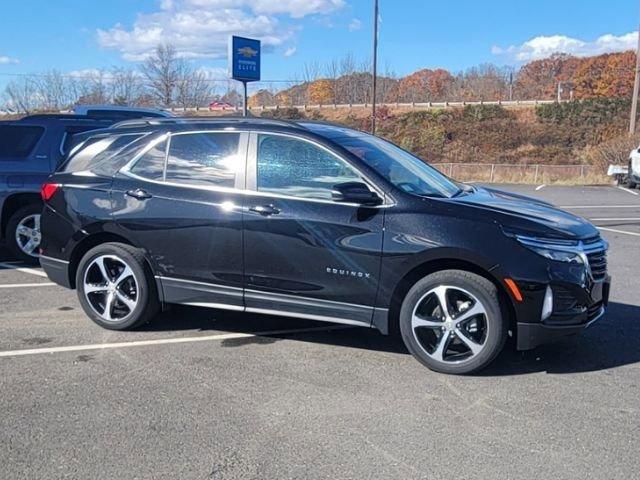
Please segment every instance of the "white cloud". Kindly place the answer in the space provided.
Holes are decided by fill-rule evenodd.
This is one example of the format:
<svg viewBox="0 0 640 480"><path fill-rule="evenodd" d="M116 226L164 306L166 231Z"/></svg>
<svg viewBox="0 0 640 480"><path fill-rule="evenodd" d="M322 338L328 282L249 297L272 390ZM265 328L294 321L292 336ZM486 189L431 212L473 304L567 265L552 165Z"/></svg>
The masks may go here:
<svg viewBox="0 0 640 480"><path fill-rule="evenodd" d="M284 51L284 56L286 57L290 57L294 55L298 49L294 46L286 49L285 53Z"/></svg>
<svg viewBox="0 0 640 480"><path fill-rule="evenodd" d="M181 56L188 58L226 58L228 37L232 34L240 34L261 39L265 50L282 45L286 41L291 39L299 27L281 16L286 15L297 20L308 15L328 14L345 6L345 0L160 0L160 10L152 13L139 14L131 28L118 24L107 30L98 29L97 34L98 43L101 47L120 51L124 59L136 61L146 58L158 44L173 44Z"/></svg>
<svg viewBox="0 0 640 480"><path fill-rule="evenodd" d="M16 64L20 63L18 59L7 56L0 56L0 64Z"/></svg>
<svg viewBox="0 0 640 480"><path fill-rule="evenodd" d="M349 23L348 27L349 31L356 31L361 29L362 27L362 22L358 19L354 19Z"/></svg>
<svg viewBox="0 0 640 480"><path fill-rule="evenodd" d="M603 35L593 41L587 41L562 35L540 36L531 39L520 45L512 45L505 48L497 46L492 47L492 54L500 55L519 62L525 62L547 57L555 53L565 53L577 56L589 56L612 52L630 50L635 49L637 40L637 32L632 32L618 36L609 34Z"/></svg>

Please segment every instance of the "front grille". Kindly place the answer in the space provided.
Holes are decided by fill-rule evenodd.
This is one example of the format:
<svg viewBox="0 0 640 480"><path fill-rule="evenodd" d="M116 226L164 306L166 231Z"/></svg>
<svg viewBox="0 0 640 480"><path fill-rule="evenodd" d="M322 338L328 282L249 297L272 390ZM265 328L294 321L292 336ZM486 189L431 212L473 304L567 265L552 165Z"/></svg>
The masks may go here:
<svg viewBox="0 0 640 480"><path fill-rule="evenodd" d="M603 305L602 302L599 302L589 307L587 311L587 315L588 321L590 321L597 317L601 310Z"/></svg>
<svg viewBox="0 0 640 480"><path fill-rule="evenodd" d="M554 312L562 312L574 309L577 305L577 301L574 295L568 290L562 287L553 286L553 308Z"/></svg>
<svg viewBox="0 0 640 480"><path fill-rule="evenodd" d="M585 252L589 262L590 270L594 280L603 280L606 276L607 268L606 245L599 236L585 240L583 243Z"/></svg>

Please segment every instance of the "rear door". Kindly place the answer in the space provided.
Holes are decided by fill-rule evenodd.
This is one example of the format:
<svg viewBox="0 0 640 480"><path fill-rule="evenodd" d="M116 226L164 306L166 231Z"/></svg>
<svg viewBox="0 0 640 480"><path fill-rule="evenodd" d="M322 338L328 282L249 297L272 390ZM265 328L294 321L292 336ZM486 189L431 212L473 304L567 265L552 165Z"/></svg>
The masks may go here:
<svg viewBox="0 0 640 480"><path fill-rule="evenodd" d="M239 132L217 131L168 134L156 139L131 166L116 176L112 194L115 221L126 235L147 251L163 287L164 298L167 302L206 306L242 307L243 268L242 255L242 195L238 189L244 188L244 173L248 140L248 134Z"/></svg>
<svg viewBox="0 0 640 480"><path fill-rule="evenodd" d="M331 193L333 185L353 181L371 184L344 159L325 147L308 140L294 136L270 133L252 133L249 162L248 186L253 192L246 197L244 222L245 300L247 310L270 312L367 325L371 322L379 278L383 232L384 206L371 207L333 202Z"/></svg>

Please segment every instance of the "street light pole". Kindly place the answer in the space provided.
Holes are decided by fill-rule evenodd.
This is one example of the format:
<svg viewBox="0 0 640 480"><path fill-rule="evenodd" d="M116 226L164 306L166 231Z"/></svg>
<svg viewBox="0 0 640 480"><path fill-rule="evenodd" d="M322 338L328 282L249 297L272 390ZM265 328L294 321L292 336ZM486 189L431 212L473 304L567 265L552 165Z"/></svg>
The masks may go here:
<svg viewBox="0 0 640 480"><path fill-rule="evenodd" d="M371 131L375 136L376 128L376 103L377 81L377 54L378 32L378 0L373 0L374 4L374 17L373 40L372 77L372 110Z"/></svg>
<svg viewBox="0 0 640 480"><path fill-rule="evenodd" d="M638 105L638 96L640 88L640 27L638 30L638 43L636 53L636 60L635 77L631 109L630 120L629 133L632 137L636 131L637 105Z"/></svg>

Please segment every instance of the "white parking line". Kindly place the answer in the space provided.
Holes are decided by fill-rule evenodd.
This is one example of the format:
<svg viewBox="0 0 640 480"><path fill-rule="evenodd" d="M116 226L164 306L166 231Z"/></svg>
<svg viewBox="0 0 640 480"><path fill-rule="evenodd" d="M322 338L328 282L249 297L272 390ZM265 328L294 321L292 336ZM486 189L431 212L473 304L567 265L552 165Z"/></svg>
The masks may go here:
<svg viewBox="0 0 640 480"><path fill-rule="evenodd" d="M621 186L616 187L621 190L636 196L640 194L639 193L633 190L631 190Z"/></svg>
<svg viewBox="0 0 640 480"><path fill-rule="evenodd" d="M0 262L0 269L9 269L20 272L47 278L47 275L43 271L25 267L16 267L14 262Z"/></svg>
<svg viewBox="0 0 640 480"><path fill-rule="evenodd" d="M112 343L80 345L30 349L4 351L0 351L0 357L10 357L32 355L71 352L137 347L171 344L192 343L198 342L215 341L277 335L292 334L337 330L353 328L353 326L343 325L329 326L298 329L278 330L250 333L234 333L182 338L172 338Z"/></svg>
<svg viewBox="0 0 640 480"><path fill-rule="evenodd" d="M0 289L12 288L43 287L53 286L57 285L54 283L48 282L45 282L41 283L36 283L14 284L2 284L0 285Z"/></svg>
<svg viewBox="0 0 640 480"><path fill-rule="evenodd" d="M539 191L543 189L543 188L547 186L544 184L542 184L535 188L535 191Z"/></svg>
<svg viewBox="0 0 640 480"><path fill-rule="evenodd" d="M617 233L630 235L632 236L636 236L640 237L640 233L635 232L631 232L615 229L608 228L602 227L597 227L599 230Z"/></svg>

